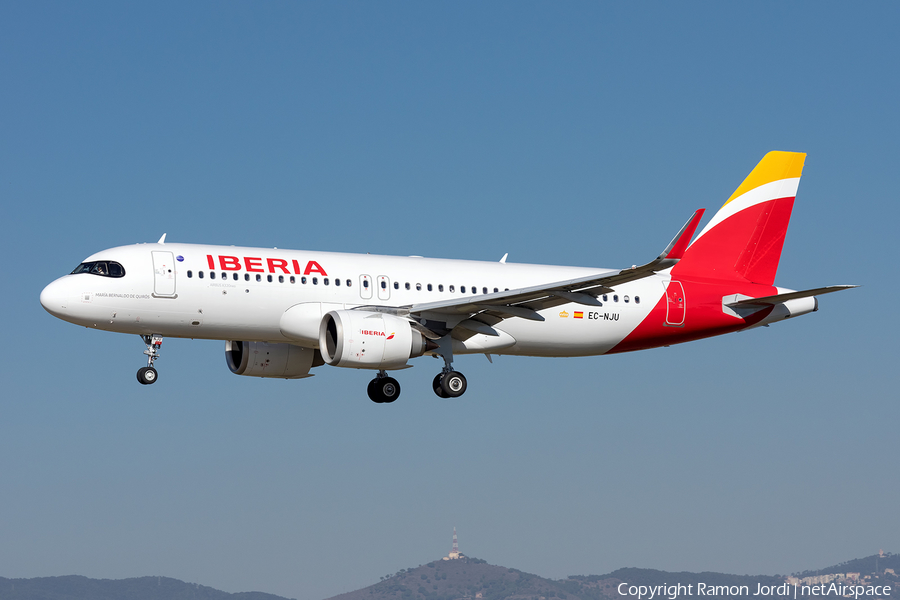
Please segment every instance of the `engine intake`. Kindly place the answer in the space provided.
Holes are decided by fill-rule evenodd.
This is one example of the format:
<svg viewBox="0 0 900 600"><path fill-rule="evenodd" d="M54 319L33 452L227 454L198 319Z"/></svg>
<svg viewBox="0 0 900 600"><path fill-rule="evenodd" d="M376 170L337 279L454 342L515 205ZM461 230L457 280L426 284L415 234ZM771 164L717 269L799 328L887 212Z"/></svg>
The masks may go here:
<svg viewBox="0 0 900 600"><path fill-rule="evenodd" d="M338 310L329 312L322 319L319 332L319 348L323 359L328 365L351 368L376 369L390 369L404 367L410 358L420 356L429 348L428 343L422 334L412 328L408 320L387 314L365 311Z"/></svg>
<svg viewBox="0 0 900 600"><path fill-rule="evenodd" d="M226 363L230 371L238 375L272 378L297 379L311 376L309 372L312 368L324 364L318 351L285 343L278 343L234 341L226 341L225 353Z"/></svg>

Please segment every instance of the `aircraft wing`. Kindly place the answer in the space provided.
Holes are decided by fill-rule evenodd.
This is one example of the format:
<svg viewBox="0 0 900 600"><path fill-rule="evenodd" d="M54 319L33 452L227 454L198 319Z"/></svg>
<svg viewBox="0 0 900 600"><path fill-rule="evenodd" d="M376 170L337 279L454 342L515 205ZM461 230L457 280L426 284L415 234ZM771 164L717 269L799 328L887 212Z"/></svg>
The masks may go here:
<svg viewBox="0 0 900 600"><path fill-rule="evenodd" d="M494 293L426 303L419 303L402 307L401 311L425 323L420 331L428 337L439 337L455 327L461 327L475 333L498 335L490 326L508 318L515 317L539 321L545 320L537 311L572 302L589 306L601 306L596 296L614 291L615 286L647 277L673 266L681 259L705 210L698 209L658 257L643 265L620 270L610 270L581 278L552 282L546 284ZM446 321L448 329L435 328L431 321ZM478 320L472 319L477 314Z"/></svg>

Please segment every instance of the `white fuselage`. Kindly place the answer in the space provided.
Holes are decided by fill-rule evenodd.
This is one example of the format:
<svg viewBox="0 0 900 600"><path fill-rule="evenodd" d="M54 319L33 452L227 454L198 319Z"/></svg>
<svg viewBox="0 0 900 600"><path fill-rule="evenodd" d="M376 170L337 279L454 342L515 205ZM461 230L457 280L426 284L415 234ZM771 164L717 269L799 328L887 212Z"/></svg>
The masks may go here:
<svg viewBox="0 0 900 600"><path fill-rule="evenodd" d="M173 337L291 343L316 348L315 339L284 335L281 317L295 305L320 306L322 312L359 307L400 307L532 286L602 273L604 269L438 259L168 243L132 245L108 249L88 257L85 261L115 261L124 267L124 276L114 277L85 273L63 276L46 287L41 296L42 305L58 318L87 327L116 332ZM480 352L538 356L576 356L604 354L630 333L646 317L665 292L665 273L620 286L598 307L569 304L539 311L544 321L509 318L497 326L502 336L477 335L463 342L454 341L454 353Z"/></svg>

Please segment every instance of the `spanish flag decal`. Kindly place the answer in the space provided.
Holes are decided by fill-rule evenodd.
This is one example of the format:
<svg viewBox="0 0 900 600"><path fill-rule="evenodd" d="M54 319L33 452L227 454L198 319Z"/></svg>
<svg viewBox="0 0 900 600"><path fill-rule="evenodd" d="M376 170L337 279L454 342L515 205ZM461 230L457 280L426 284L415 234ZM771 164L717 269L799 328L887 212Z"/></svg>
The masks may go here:
<svg viewBox="0 0 900 600"><path fill-rule="evenodd" d="M577 319L582 319L583 317L583 312L581 311L575 311L574 314L574 318Z"/></svg>

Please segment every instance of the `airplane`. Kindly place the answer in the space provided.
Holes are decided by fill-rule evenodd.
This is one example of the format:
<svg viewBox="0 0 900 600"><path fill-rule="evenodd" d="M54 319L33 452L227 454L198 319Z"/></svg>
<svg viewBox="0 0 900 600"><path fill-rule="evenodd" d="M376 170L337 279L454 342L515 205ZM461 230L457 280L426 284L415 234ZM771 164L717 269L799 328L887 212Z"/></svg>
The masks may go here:
<svg viewBox="0 0 900 600"><path fill-rule="evenodd" d="M425 355L443 358L443 369L433 378L433 393L442 398L458 398L468 389L466 377L452 367L455 355L473 354L564 357L601 355L655 348L763 326L818 310L818 296L858 286L838 285L797 291L773 285L806 155L794 152L768 152L693 241L704 210L697 210L655 260L624 270L508 263L506 254L499 262L387 256L210 245L158 242L110 248L89 256L70 273L46 285L40 296L41 305L54 317L89 328L142 336L148 365L137 370L137 380L146 386L157 381L156 363L164 337L224 340L226 365L234 374L267 378L299 379L312 376L311 370L323 365L376 371L366 391L374 403L391 403L400 396L400 384L387 372L410 367L410 359Z"/></svg>

